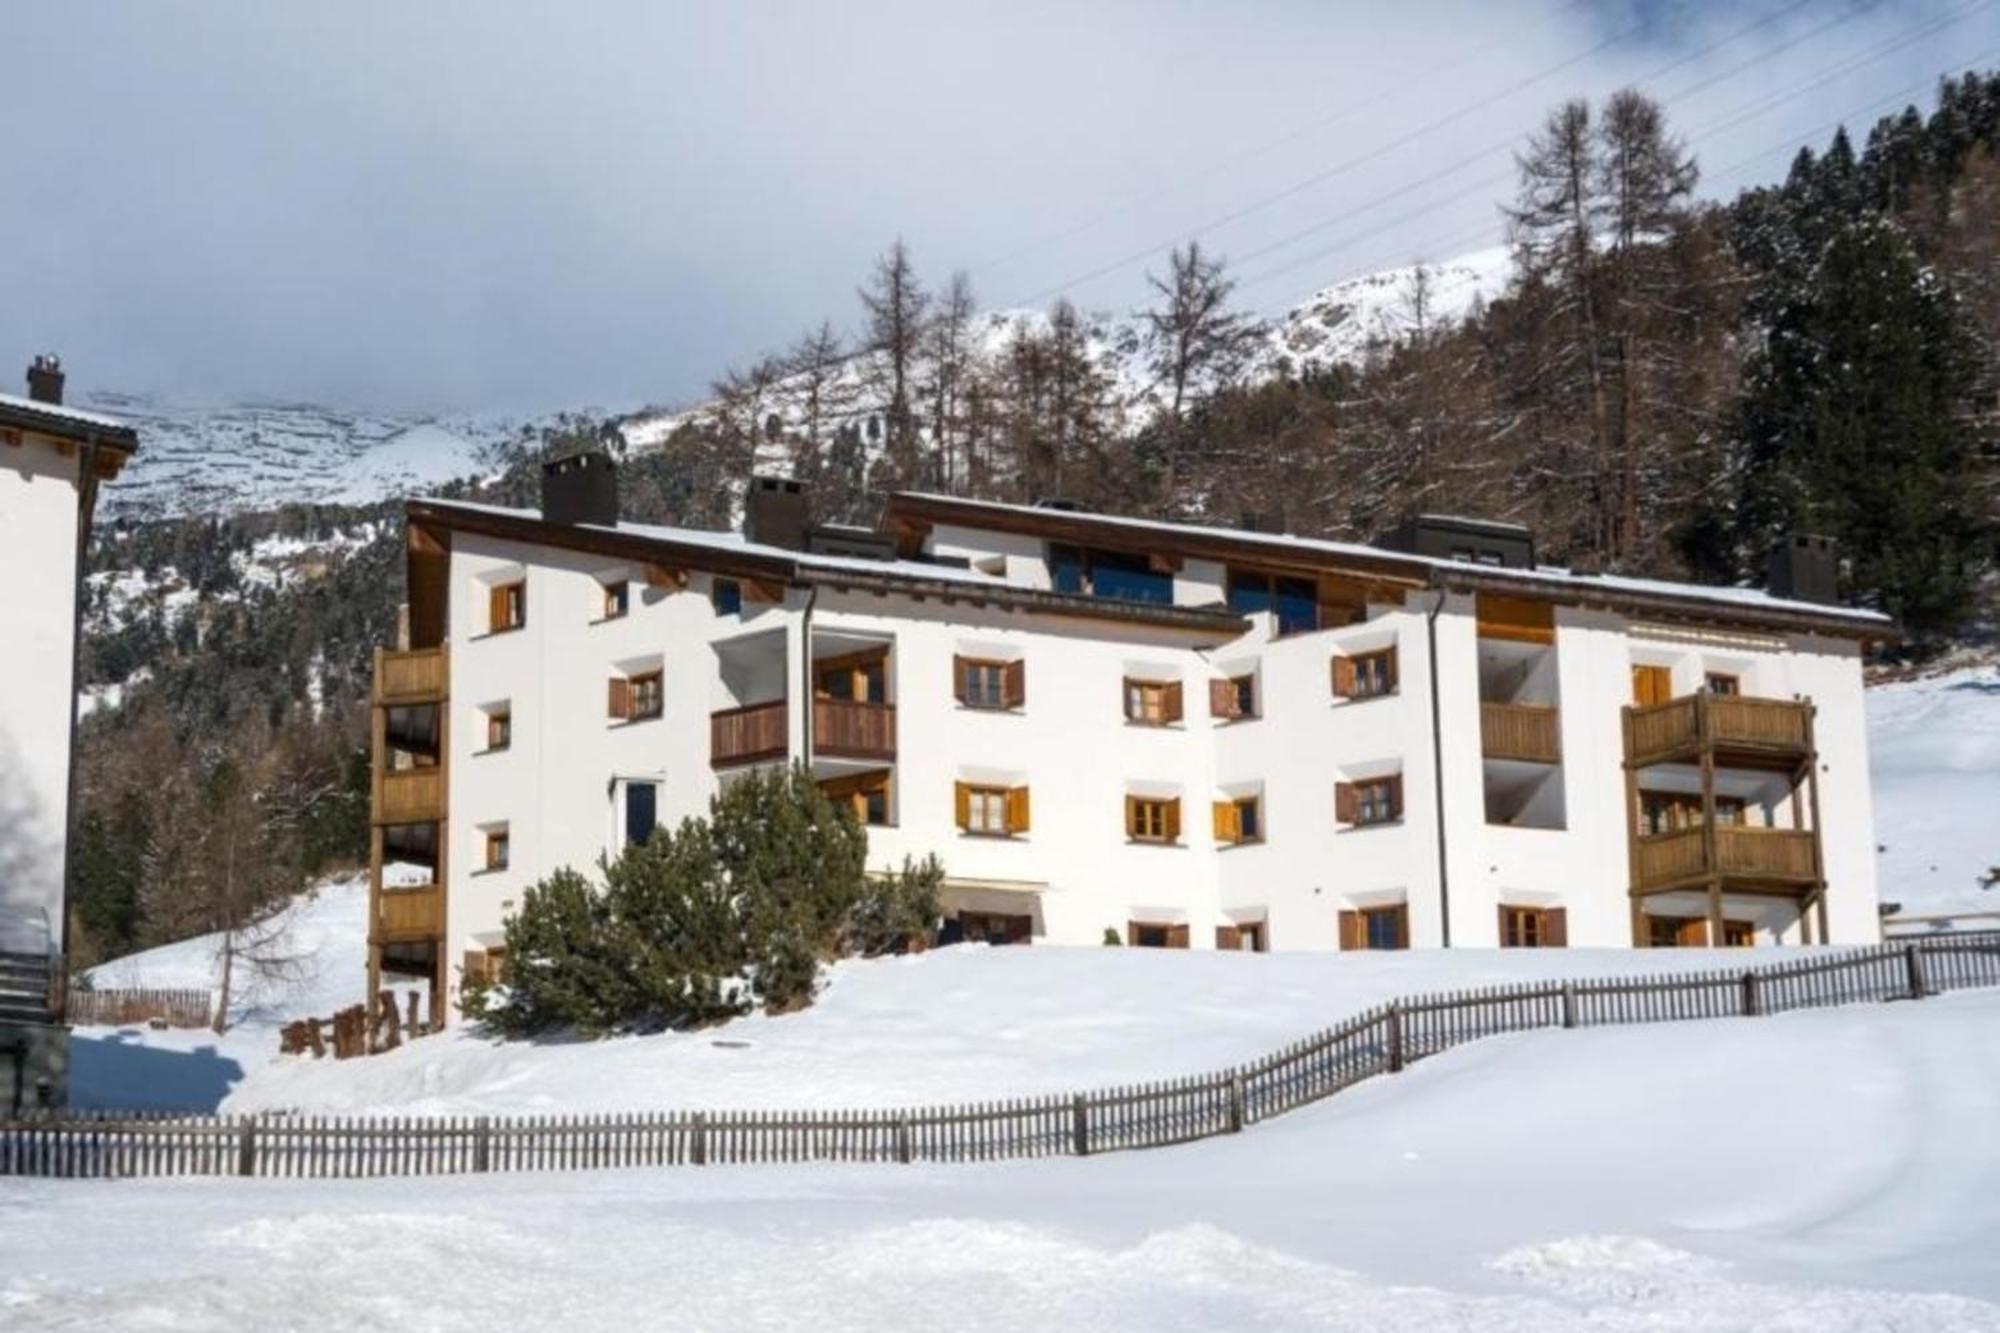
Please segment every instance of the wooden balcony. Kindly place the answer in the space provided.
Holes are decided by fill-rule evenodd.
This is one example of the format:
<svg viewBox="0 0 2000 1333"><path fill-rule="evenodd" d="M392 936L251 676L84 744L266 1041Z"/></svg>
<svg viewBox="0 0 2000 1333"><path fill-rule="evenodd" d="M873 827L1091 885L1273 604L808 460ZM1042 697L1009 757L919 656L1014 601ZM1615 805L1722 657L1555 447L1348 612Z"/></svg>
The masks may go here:
<svg viewBox="0 0 2000 1333"><path fill-rule="evenodd" d="M444 934L444 902L442 890L436 884L411 888L383 888L378 896L373 937L378 942L438 938Z"/></svg>
<svg viewBox="0 0 2000 1333"><path fill-rule="evenodd" d="M787 700L779 700L716 711L711 714L711 766L718 768L785 758L788 748Z"/></svg>
<svg viewBox="0 0 2000 1333"><path fill-rule="evenodd" d="M1714 863L1711 867L1703 828L1695 827L1657 835L1641 836L1637 841L1635 888L1644 891L1680 886L1695 887L1712 878L1741 887L1806 887L1818 882L1813 832L1752 827L1722 826L1715 829Z"/></svg>
<svg viewBox="0 0 2000 1333"><path fill-rule="evenodd" d="M445 804L445 785L442 767L428 766L387 772L377 771L373 814L374 822L379 825L424 823L443 820Z"/></svg>
<svg viewBox="0 0 2000 1333"><path fill-rule="evenodd" d="M1727 763L1756 767L1793 767L1812 753L1812 704L1800 701L1702 694L1681 697L1656 705L1627 708L1626 744L1628 761L1636 765L1697 759L1705 748Z"/></svg>
<svg viewBox="0 0 2000 1333"><path fill-rule="evenodd" d="M896 710L893 704L860 702L830 698L815 698L814 703L812 749L818 755L876 760L893 760L896 753Z"/></svg>
<svg viewBox="0 0 2000 1333"><path fill-rule="evenodd" d="M377 649L374 687L374 701L381 705L437 702L447 698L448 684L447 649L441 647L402 651Z"/></svg>
<svg viewBox="0 0 2000 1333"><path fill-rule="evenodd" d="M1561 755L1559 710L1552 706L1481 702L1482 749L1485 757L1551 764L1560 763Z"/></svg>

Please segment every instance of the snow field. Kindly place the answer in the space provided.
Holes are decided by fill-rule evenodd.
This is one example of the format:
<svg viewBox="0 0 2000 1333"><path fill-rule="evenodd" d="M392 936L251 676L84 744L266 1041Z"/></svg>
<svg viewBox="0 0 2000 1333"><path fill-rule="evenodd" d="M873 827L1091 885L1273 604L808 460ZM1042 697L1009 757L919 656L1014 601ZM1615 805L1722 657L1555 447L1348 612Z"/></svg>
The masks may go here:
<svg viewBox="0 0 2000 1333"><path fill-rule="evenodd" d="M400 1181L21 1182L0 1207L0 1328L79 1329L785 1329L1094 1327L1109 1330L1256 1327L1416 1330L1813 1330L2000 1330L2000 1269L1989 1258L2000 1202L2000 996L1981 993L1763 1019L1529 1034L1466 1047L1232 1138L1154 1152L985 1166L719 1168Z"/></svg>

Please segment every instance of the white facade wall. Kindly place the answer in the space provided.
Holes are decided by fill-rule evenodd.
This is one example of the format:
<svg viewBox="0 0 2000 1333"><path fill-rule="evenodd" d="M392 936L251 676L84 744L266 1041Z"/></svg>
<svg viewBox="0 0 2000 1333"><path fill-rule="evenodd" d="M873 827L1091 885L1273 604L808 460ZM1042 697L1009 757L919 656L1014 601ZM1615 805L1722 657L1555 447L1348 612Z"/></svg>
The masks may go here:
<svg viewBox="0 0 2000 1333"><path fill-rule="evenodd" d="M565 550L459 533L451 557L449 956L454 987L462 952L494 937L524 886L566 864L586 871L623 841L620 780L659 782L661 822L702 813L719 782L709 763L710 711L785 695L794 756L803 736L805 626L825 653L886 639L899 739L891 789L892 826L869 830L872 867L935 853L944 861L956 907L1032 914L1037 940L1087 946L1134 920L1187 925L1192 947L1212 947L1217 926L1265 921L1268 948L1335 949L1340 910L1406 903L1413 946L1446 942L1438 831L1443 820L1452 945L1496 946L1498 905L1564 907L1572 946L1625 946L1632 940L1621 720L1635 663L1670 666L1676 695L1694 692L1708 670L1739 674L1745 694L1816 702L1821 824L1834 941L1876 939L1876 892L1858 648L1848 640L1710 633L1639 624L1602 611L1557 607L1553 655L1538 661L1523 688L1535 699L1561 702L1562 780L1537 807L1557 828L1487 824L1475 599L1423 590L1371 605L1364 623L1275 639L1268 615L1236 642L1203 648L1189 631L893 595L789 588L782 603L718 616L701 573L679 592L645 587L642 570ZM998 571L1015 586L1048 586L1039 540L939 527L932 549ZM963 834L954 824L956 782L1029 787L1031 829L1012 839ZM1005 714L962 707L953 696L954 655L1025 660L1026 706ZM1400 773L1405 811L1395 825L1353 830L1335 822L1334 784ZM1332 656L1396 648L1399 689L1387 698L1338 700L1329 683ZM1182 682L1185 718L1168 728L1129 724L1123 715L1120 684L1127 675ZM664 716L630 724L607 719L606 684L613 672L664 669ZM1130 842L1123 835L1126 794L1180 796L1183 838L1173 847ZM1253 792L1262 796L1263 841L1218 847L1211 828L1211 802ZM1248 673L1257 677L1258 718L1219 722L1208 715L1209 680ZM488 636L485 585L527 575L526 627ZM1223 566L1189 559L1174 576L1175 603L1198 607L1223 601ZM1789 929L1789 901L1732 899L1728 915ZM512 712L512 747L487 755L483 707L505 700ZM604 578L633 579L630 615L596 624ZM511 865L483 871L484 830L501 822L510 830ZM1431 742L1431 611L1434 618L1443 781ZM821 776L872 766L820 760Z"/></svg>
<svg viewBox="0 0 2000 1333"><path fill-rule="evenodd" d="M62 948L64 858L67 826L73 679L79 453L61 454L47 442L29 434L18 444L0 445L0 565L9 571L1 597L8 638L0 657L0 910L0 948L8 947L6 935L26 922L46 928L55 947ZM40 947L36 940L13 947Z"/></svg>

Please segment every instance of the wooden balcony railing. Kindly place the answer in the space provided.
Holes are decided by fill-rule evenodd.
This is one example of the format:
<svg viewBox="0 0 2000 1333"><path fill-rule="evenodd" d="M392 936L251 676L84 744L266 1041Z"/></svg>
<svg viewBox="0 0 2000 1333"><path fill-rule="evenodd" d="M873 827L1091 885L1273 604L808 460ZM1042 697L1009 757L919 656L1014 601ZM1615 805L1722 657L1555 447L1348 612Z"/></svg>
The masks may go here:
<svg viewBox="0 0 2000 1333"><path fill-rule="evenodd" d="M441 647L401 651L377 649L374 696L378 703L413 703L442 700L446 697L448 686L447 649Z"/></svg>
<svg viewBox="0 0 2000 1333"><path fill-rule="evenodd" d="M430 885L412 888L385 888L379 893L376 916L376 939L383 941L440 937L444 932L443 893L437 885Z"/></svg>
<svg viewBox="0 0 2000 1333"><path fill-rule="evenodd" d="M1673 699L1661 704L1628 709L1628 759L1644 762L1700 751L1704 746L1746 754L1796 758L1811 750L1810 703L1749 697L1697 694Z"/></svg>
<svg viewBox="0 0 2000 1333"><path fill-rule="evenodd" d="M813 749L817 754L868 759L893 759L896 752L896 710L893 704L860 702L829 698L816 698L814 702Z"/></svg>
<svg viewBox="0 0 2000 1333"><path fill-rule="evenodd" d="M779 700L716 711L711 714L711 765L717 768L783 757L788 753L787 700Z"/></svg>
<svg viewBox="0 0 2000 1333"><path fill-rule="evenodd" d="M429 766L377 774L374 808L374 822L378 824L425 823L444 819L445 786L441 767Z"/></svg>
<svg viewBox="0 0 2000 1333"><path fill-rule="evenodd" d="M1726 826L1715 829L1715 864L1709 866L1706 841L1700 826L1637 839L1637 886L1640 890L1681 883L1693 884L1712 877L1771 883L1810 884L1816 880L1815 835L1808 831Z"/></svg>
<svg viewBox="0 0 2000 1333"><path fill-rule="evenodd" d="M1561 759L1559 710L1551 706L1481 702L1482 750L1487 758L1522 760L1543 763L1558 763Z"/></svg>

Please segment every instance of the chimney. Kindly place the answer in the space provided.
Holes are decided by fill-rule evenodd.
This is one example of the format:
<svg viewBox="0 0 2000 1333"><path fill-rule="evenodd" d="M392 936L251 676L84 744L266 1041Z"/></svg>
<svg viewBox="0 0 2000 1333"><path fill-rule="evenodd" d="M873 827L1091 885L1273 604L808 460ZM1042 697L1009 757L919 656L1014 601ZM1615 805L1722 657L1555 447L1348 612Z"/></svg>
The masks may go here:
<svg viewBox="0 0 2000 1333"><path fill-rule="evenodd" d="M612 460L602 452L582 452L545 462L542 469L542 516L545 521L566 525L588 524L614 528L620 520L616 468Z"/></svg>
<svg viewBox="0 0 2000 1333"><path fill-rule="evenodd" d="M1774 597L1832 605L1840 604L1838 570L1834 541L1828 537L1805 534L1795 534L1773 547L1767 568L1767 588Z"/></svg>
<svg viewBox="0 0 2000 1333"><path fill-rule="evenodd" d="M65 378L59 357L52 353L36 355L28 368L26 377L29 398L34 401L58 406L62 404Z"/></svg>
<svg viewBox="0 0 2000 1333"><path fill-rule="evenodd" d="M746 493L743 517L743 535L749 542L792 550L805 550L809 520L807 495L803 484L795 479L771 476L753 476Z"/></svg>

